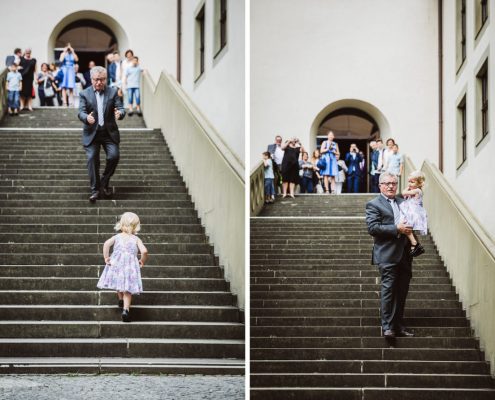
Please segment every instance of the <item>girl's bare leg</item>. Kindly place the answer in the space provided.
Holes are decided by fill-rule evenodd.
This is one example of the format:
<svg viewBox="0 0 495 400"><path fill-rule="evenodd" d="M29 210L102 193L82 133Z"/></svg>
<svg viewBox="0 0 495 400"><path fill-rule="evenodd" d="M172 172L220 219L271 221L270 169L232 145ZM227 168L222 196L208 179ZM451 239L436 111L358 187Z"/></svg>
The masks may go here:
<svg viewBox="0 0 495 400"><path fill-rule="evenodd" d="M325 192L329 192L329 184L328 179L329 181L329 176L325 175L324 178L324 184Z"/></svg>
<svg viewBox="0 0 495 400"><path fill-rule="evenodd" d="M131 301L132 297L131 293L127 292L125 292L123 293L124 307L122 308L129 310L131 305Z"/></svg>
<svg viewBox="0 0 495 400"><path fill-rule="evenodd" d="M335 193L335 177L330 177L331 183L331 192L334 193Z"/></svg>

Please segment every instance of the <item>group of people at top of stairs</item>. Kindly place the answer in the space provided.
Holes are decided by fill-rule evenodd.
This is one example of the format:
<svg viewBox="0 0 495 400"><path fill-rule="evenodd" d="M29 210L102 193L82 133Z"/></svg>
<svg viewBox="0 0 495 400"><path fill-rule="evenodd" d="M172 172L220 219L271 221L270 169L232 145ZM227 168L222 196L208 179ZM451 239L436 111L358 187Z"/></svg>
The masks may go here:
<svg viewBox="0 0 495 400"><path fill-rule="evenodd" d="M341 194L344 182L347 181L347 193L358 193L365 184L366 167L365 154L360 151L355 143L351 144L349 150L342 159L338 143L335 140L333 131L328 131L327 140L322 142L319 149L314 150L311 159L298 138L289 138L284 143L280 135L275 136L275 143L268 145L267 150L263 155L265 186L265 204L274 203L276 192L281 193L284 198L288 196L294 198L296 186L300 186L300 193L324 193ZM382 140L378 139L370 142L371 149L369 171L371 187L371 192L378 193L379 189L378 181L381 173L387 171L399 176L403 175L403 158L394 139L387 139L387 148L384 148Z"/></svg>
<svg viewBox="0 0 495 400"><path fill-rule="evenodd" d="M36 85L40 106L67 106L79 107L80 95L81 91L91 86L90 70L96 65L94 61L89 61L87 71L79 72L79 57L69 42L57 60L51 63L42 63L39 72L37 72L37 60L31 56L32 52L28 47L24 52L19 48L14 49L14 54L6 57L6 66L9 70L6 82L9 115L16 117L21 110L33 111L33 101L36 97ZM118 92L129 111L129 116L133 115L135 102L137 115L141 115L140 98L140 85L141 75L146 72L139 64L139 59L134 54L130 49L125 52L125 58L121 60L118 50L107 54L107 79L110 86L118 88Z"/></svg>

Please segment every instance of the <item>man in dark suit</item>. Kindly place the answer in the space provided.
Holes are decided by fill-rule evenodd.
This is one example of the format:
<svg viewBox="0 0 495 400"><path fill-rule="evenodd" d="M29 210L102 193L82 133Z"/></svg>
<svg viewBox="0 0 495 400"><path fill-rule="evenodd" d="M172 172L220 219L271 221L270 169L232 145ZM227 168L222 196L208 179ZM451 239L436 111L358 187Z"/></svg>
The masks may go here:
<svg viewBox="0 0 495 400"><path fill-rule="evenodd" d="M410 244L406 236L412 232L412 228L400 222L399 206L404 200L396 197L398 179L396 175L386 172L380 175L379 185L381 194L366 204L366 220L368 227L368 232L373 236L374 242L372 257L372 264L377 265L381 276L381 320L383 336L387 338L392 338L396 336L413 336L412 332L408 332L403 322L404 309L410 281L412 276L412 258L410 254Z"/></svg>
<svg viewBox="0 0 495 400"><path fill-rule="evenodd" d="M101 190L107 197L112 194L109 184L110 178L114 173L119 160L119 148L120 136L116 121L125 118L125 110L116 88L107 87L107 73L105 68L97 66L91 69L91 78L92 86L80 92L80 101L78 117L84 124L83 129L82 141L87 157L87 166L90 179L91 191L90 201L94 202L99 198ZM106 166L101 179L99 175L100 159L100 146L104 148L106 155Z"/></svg>
<svg viewBox="0 0 495 400"><path fill-rule="evenodd" d="M356 144L352 143L350 147L350 151L346 154L345 161L346 165L348 166L347 177L348 193L358 193L361 176L361 171L360 164L363 158L360 154Z"/></svg>
<svg viewBox="0 0 495 400"><path fill-rule="evenodd" d="M20 48L16 48L15 50L14 48L14 54L12 55L7 56L5 62L6 67L9 67L15 64L19 65L20 63L20 59L22 55L22 51Z"/></svg>

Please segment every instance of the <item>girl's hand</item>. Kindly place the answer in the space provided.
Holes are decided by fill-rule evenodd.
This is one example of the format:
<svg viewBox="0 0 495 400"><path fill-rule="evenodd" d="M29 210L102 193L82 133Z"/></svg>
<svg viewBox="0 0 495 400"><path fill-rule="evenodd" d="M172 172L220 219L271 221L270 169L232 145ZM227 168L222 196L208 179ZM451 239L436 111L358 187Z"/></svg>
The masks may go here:
<svg viewBox="0 0 495 400"><path fill-rule="evenodd" d="M139 263L141 268L143 268L144 264L142 260L140 258Z"/></svg>
<svg viewBox="0 0 495 400"><path fill-rule="evenodd" d="M110 265L110 261L112 259L109 257L105 257L105 259L104 259L106 264L109 265Z"/></svg>

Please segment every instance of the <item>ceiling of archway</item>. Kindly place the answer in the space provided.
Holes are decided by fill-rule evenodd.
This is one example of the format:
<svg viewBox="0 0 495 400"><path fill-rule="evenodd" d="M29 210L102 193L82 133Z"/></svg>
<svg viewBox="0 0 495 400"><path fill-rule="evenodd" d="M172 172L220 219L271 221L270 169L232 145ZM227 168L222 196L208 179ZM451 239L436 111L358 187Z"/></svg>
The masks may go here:
<svg viewBox="0 0 495 400"><path fill-rule="evenodd" d="M336 138L368 139L377 129L376 124L374 124L367 119L354 115L338 115L325 120L320 126L318 130L318 135L326 136L329 130L333 131Z"/></svg>
<svg viewBox="0 0 495 400"><path fill-rule="evenodd" d="M61 48L66 46L70 42L72 46L75 50L96 51L110 51L116 49L116 43L115 38L108 33L100 29L93 27L75 27L64 32L56 39L55 47Z"/></svg>

